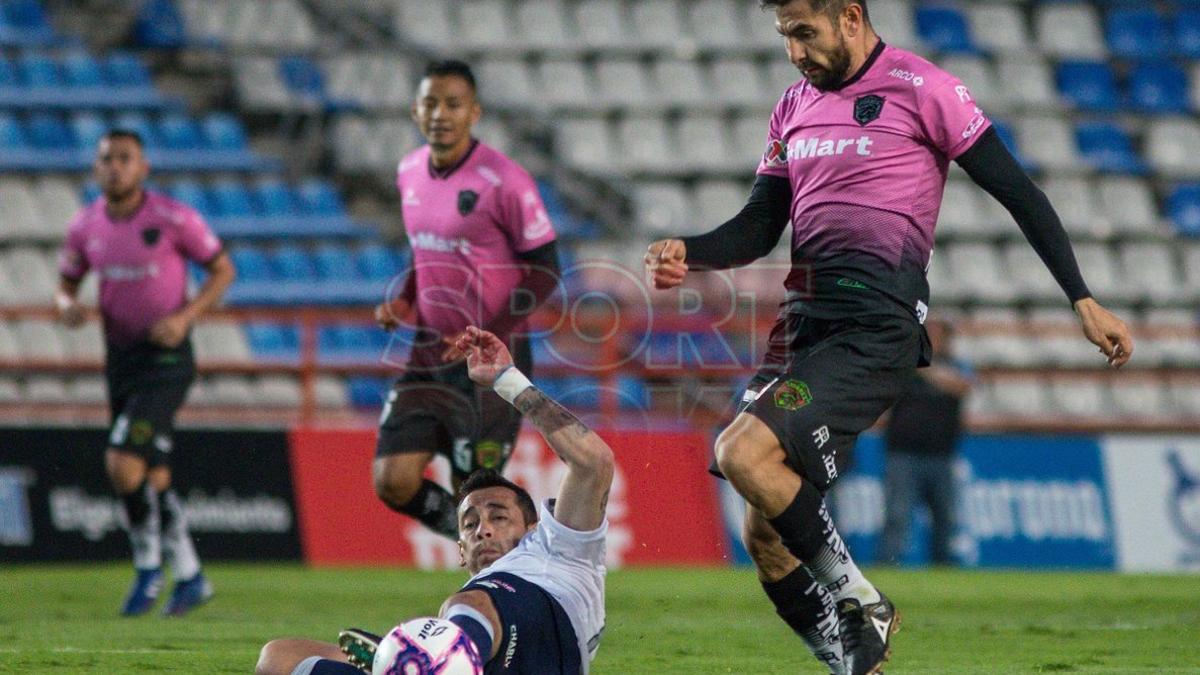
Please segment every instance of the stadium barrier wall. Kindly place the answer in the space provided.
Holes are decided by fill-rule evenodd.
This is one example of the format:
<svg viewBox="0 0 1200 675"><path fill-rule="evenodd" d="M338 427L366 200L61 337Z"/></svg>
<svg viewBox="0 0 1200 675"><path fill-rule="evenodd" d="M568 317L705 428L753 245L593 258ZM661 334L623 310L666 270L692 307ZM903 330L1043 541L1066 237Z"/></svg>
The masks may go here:
<svg viewBox="0 0 1200 675"><path fill-rule="evenodd" d="M102 429L30 428L0 428L0 561L62 561L128 559L130 546L121 526L122 511L105 477L103 456L108 434ZM284 432L192 430L176 432L172 463L175 483L184 504L201 559L281 560L299 559L301 550L288 460L288 438Z"/></svg>
<svg viewBox="0 0 1200 675"><path fill-rule="evenodd" d="M1200 571L1200 438L1195 436L1121 435L1102 436L982 434L965 437L956 469L959 493L959 526L954 548L962 563L972 567L1113 569L1132 572ZM863 435L855 451L854 465L830 494L836 522L857 560L872 563L883 524L883 444L878 434ZM928 515L919 509L903 564L927 563ZM737 541L741 507L726 485L721 492L727 531L738 562L749 562Z"/></svg>

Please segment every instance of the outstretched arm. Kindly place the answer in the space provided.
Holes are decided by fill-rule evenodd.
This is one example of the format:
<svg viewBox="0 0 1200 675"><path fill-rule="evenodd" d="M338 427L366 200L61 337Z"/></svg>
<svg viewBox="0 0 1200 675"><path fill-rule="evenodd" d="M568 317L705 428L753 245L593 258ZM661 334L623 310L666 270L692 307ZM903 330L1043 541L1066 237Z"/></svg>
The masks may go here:
<svg viewBox="0 0 1200 675"><path fill-rule="evenodd" d="M566 527L579 531L588 531L599 527L603 520L614 469L613 452L603 440L569 411L534 387L514 365L508 349L494 334L472 326L467 328L457 343L458 349L467 355L468 370L472 380L484 386L491 386L518 409L542 434L553 451L567 464L568 470L560 486L554 513L555 519Z"/></svg>
<svg viewBox="0 0 1200 675"><path fill-rule="evenodd" d="M1068 237L1057 214L1046 196L1032 181L1004 145L995 129L989 129L971 148L956 160L972 179L996 199L1009 211L1025 236L1067 295L1077 313L1085 336L1101 350L1113 367L1120 367L1129 360L1133 350L1132 336L1125 323L1094 300L1083 279Z"/></svg>

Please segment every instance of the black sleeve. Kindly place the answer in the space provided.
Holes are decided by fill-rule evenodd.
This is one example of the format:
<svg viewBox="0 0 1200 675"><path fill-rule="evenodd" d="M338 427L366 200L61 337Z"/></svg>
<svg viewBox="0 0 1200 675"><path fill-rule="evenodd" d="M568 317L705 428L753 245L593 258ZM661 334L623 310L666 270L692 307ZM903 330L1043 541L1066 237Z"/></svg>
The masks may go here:
<svg viewBox="0 0 1200 675"><path fill-rule="evenodd" d="M996 131L992 127L971 148L956 160L972 179L1005 207L1013 217L1024 235L1072 302L1092 296L1080 272L1071 244L1058 216L1045 194L1036 186L1004 145Z"/></svg>
<svg viewBox="0 0 1200 675"><path fill-rule="evenodd" d="M558 261L556 242L552 241L535 249L517 255L525 266L524 275L520 283L510 291L509 300L504 310L490 321L485 328L494 333L502 335L507 333L519 323L529 316L550 296L560 283L560 267Z"/></svg>
<svg viewBox="0 0 1200 675"><path fill-rule="evenodd" d="M737 215L711 232L701 235L681 238L687 247L686 261L690 267L697 269L726 269L747 264L767 255L777 243L789 220L792 195L790 181L786 178L771 176L757 176L747 203Z"/></svg>

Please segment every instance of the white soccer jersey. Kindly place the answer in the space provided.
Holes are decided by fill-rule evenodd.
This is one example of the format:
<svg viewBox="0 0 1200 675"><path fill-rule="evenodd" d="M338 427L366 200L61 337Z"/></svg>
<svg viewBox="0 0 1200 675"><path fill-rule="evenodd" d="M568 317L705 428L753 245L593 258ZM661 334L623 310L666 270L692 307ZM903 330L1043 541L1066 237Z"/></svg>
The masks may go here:
<svg viewBox="0 0 1200 675"><path fill-rule="evenodd" d="M539 506L539 523L535 529L522 538L517 547L474 576L471 582L489 574L500 572L510 573L538 586L551 595L560 605L570 620L578 641L585 673L595 655L605 623L606 533L609 525L606 518L596 530L584 532L573 530L554 520L548 500Z"/></svg>

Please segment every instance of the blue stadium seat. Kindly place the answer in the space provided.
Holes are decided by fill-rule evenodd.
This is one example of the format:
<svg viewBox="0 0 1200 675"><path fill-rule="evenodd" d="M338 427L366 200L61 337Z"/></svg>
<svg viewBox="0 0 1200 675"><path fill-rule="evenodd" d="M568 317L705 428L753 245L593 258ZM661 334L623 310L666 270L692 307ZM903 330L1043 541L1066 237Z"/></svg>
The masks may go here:
<svg viewBox="0 0 1200 675"><path fill-rule="evenodd" d="M122 52L114 52L107 57L105 64L108 84L127 87L152 87L153 83L148 70L145 65L136 54Z"/></svg>
<svg viewBox="0 0 1200 675"><path fill-rule="evenodd" d="M317 66L311 59L301 56L290 56L280 59L279 64L280 76L284 83L293 93L303 97L309 97L316 100L323 100L325 96L325 87L323 75Z"/></svg>
<svg viewBox="0 0 1200 675"><path fill-rule="evenodd" d="M383 404L390 388L390 384L387 379L378 377L360 376L349 378L347 382L348 397L353 407L377 409Z"/></svg>
<svg viewBox="0 0 1200 675"><path fill-rule="evenodd" d="M918 8L916 12L917 29L922 41L937 51L945 53L978 53L973 43L966 19L962 13L955 8L938 6Z"/></svg>
<svg viewBox="0 0 1200 675"><path fill-rule="evenodd" d="M1145 173L1146 168L1135 151L1131 139L1122 128L1112 122L1081 122L1076 128L1076 136L1078 148L1083 159L1096 170L1110 172L1140 174Z"/></svg>
<svg viewBox="0 0 1200 675"><path fill-rule="evenodd" d="M1200 237L1200 184L1185 184L1177 187L1167 199L1166 210L1178 231L1185 236L1194 237Z"/></svg>
<svg viewBox="0 0 1200 675"><path fill-rule="evenodd" d="M254 188L254 193L261 207L263 215L275 217L282 216L288 216L296 213L296 204L290 188L287 184L278 179L268 179L259 182Z"/></svg>
<svg viewBox="0 0 1200 675"><path fill-rule="evenodd" d="M54 30L47 20L39 0L7 0L0 4L0 45L52 45L57 39Z"/></svg>
<svg viewBox="0 0 1200 675"><path fill-rule="evenodd" d="M0 87L14 87L18 85L19 80L16 69L8 58L0 53Z"/></svg>
<svg viewBox="0 0 1200 675"><path fill-rule="evenodd" d="M27 124L28 138L33 146L40 149L57 150L69 149L74 147L74 139L70 130L60 116L48 113L37 113L30 117Z"/></svg>
<svg viewBox="0 0 1200 675"><path fill-rule="evenodd" d="M109 130L109 125L99 114L88 112L72 114L70 121L71 128L75 138L77 148L84 150L95 149L101 138Z"/></svg>
<svg viewBox="0 0 1200 675"><path fill-rule="evenodd" d="M146 47L172 49L186 46L186 35L183 17L172 0L150 0L141 6L134 24L134 37L138 45Z"/></svg>
<svg viewBox="0 0 1200 675"><path fill-rule="evenodd" d="M167 190L171 197L192 207L208 218L212 213L212 209L208 202L207 191L198 181L183 179L176 182Z"/></svg>
<svg viewBox="0 0 1200 675"><path fill-rule="evenodd" d="M273 277L270 264L263 252L256 248L242 246L234 248L230 251L230 257L237 270L239 283L245 281L251 282L268 281Z"/></svg>
<svg viewBox="0 0 1200 675"><path fill-rule="evenodd" d="M210 189L210 200L216 213L223 217L247 217L255 215L255 208L249 191L239 182L227 179L215 182Z"/></svg>
<svg viewBox="0 0 1200 675"><path fill-rule="evenodd" d="M296 187L296 195L301 209L306 215L319 216L345 216L345 209L339 194L334 186L328 181L313 178L305 180Z"/></svg>
<svg viewBox="0 0 1200 675"><path fill-rule="evenodd" d="M22 126L15 116L9 113L0 112L0 147L8 149L15 149L24 148L29 144Z"/></svg>
<svg viewBox="0 0 1200 675"><path fill-rule="evenodd" d="M194 150L202 148L204 144L200 131L195 122L187 116L180 114L168 114L161 118L158 125L158 134L162 142L163 147L170 150Z"/></svg>
<svg viewBox="0 0 1200 675"><path fill-rule="evenodd" d="M62 69L67 85L75 87L98 87L104 85L104 77L100 65L89 53L82 51L72 51L62 59Z"/></svg>
<svg viewBox="0 0 1200 675"><path fill-rule="evenodd" d="M22 81L26 87L35 88L48 88L61 86L63 78L58 63L53 59L43 54L30 52L19 56L18 65Z"/></svg>
<svg viewBox="0 0 1200 675"><path fill-rule="evenodd" d="M138 134L147 148L157 148L160 144L160 140L153 124L146 115L134 112L126 112L117 115L113 120L113 127L124 130L132 131Z"/></svg>
<svg viewBox="0 0 1200 675"><path fill-rule="evenodd" d="M200 123L207 146L215 149L230 150L245 150L247 146L245 132L239 120L233 115L226 113L213 113L204 117Z"/></svg>
<svg viewBox="0 0 1200 675"><path fill-rule="evenodd" d="M1189 9L1179 10L1175 16L1174 31L1174 39L1177 53L1187 58L1200 59L1200 9Z"/></svg>
<svg viewBox="0 0 1200 675"><path fill-rule="evenodd" d="M1170 54L1171 38L1165 19L1153 9L1138 7L1123 7L1109 11L1106 22L1106 39L1113 56L1132 59L1161 58Z"/></svg>
<svg viewBox="0 0 1200 675"><path fill-rule="evenodd" d="M1130 101L1135 108L1145 112L1169 114L1188 112L1189 108L1187 76L1182 69L1168 61L1157 61L1139 64L1130 74L1128 84Z"/></svg>
<svg viewBox="0 0 1200 675"><path fill-rule="evenodd" d="M1059 91L1077 109L1101 112L1112 112L1118 109L1119 97L1115 77L1112 70L1107 63L1099 62L1069 61L1059 65L1057 75Z"/></svg>
<svg viewBox="0 0 1200 675"><path fill-rule="evenodd" d="M310 255L302 248L292 245L285 245L278 248L270 257L271 265L276 277L282 280L295 281L309 281L316 278L316 271L314 263Z"/></svg>
<svg viewBox="0 0 1200 675"><path fill-rule="evenodd" d="M270 323L249 323L244 326L244 330L249 346L256 357L268 360L281 361L292 361L298 359L300 355L300 336L298 328L294 325Z"/></svg>
<svg viewBox="0 0 1200 675"><path fill-rule="evenodd" d="M345 246L332 244L323 244L317 247L313 257L318 278L322 280L341 280L352 281L358 278L358 272L353 258L350 252Z"/></svg>
<svg viewBox="0 0 1200 675"><path fill-rule="evenodd" d="M378 281L387 281L406 270L408 266L407 258L399 254L391 248L377 243L365 245L359 252L357 258L358 268L362 276L366 279Z"/></svg>
<svg viewBox="0 0 1200 675"><path fill-rule="evenodd" d="M376 362L380 356L380 348L374 334L380 332L366 326L349 324L336 324L318 328L318 354L321 361L358 362Z"/></svg>

